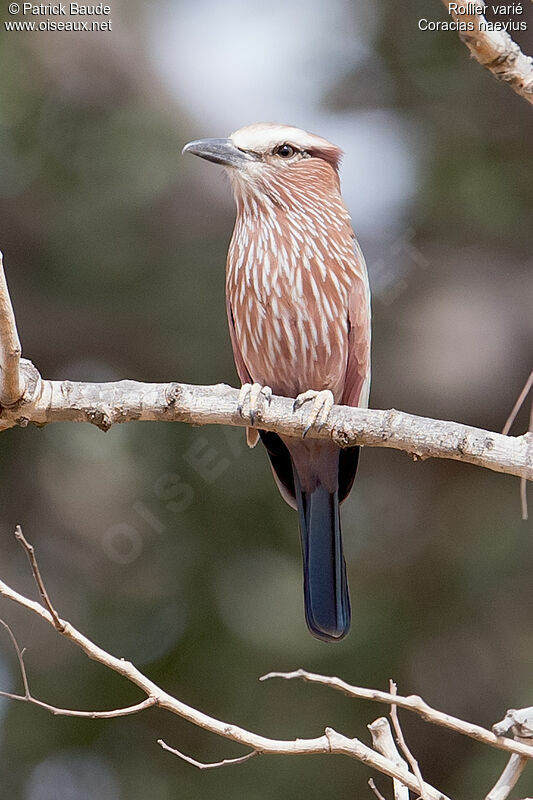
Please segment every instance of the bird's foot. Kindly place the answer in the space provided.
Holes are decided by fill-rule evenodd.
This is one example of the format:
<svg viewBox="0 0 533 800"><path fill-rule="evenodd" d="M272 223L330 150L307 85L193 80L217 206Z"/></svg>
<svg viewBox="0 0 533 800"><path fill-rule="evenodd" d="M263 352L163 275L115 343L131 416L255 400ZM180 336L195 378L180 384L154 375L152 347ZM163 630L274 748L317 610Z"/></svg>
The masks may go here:
<svg viewBox="0 0 533 800"><path fill-rule="evenodd" d="M265 403L269 407L272 396L272 389L268 386L264 386L258 383L244 383L240 390L237 407L238 411L243 417L246 416L244 410L245 403L248 401L249 407L248 414L251 424L254 425L256 420L258 411Z"/></svg>
<svg viewBox="0 0 533 800"><path fill-rule="evenodd" d="M308 401L313 401L310 413L307 421L307 425L303 433L302 438L304 438L312 427L316 426L317 431L321 429L325 423L334 404L334 398L333 393L329 390L325 390L319 391L310 389L298 395L293 404L293 410L295 411Z"/></svg>

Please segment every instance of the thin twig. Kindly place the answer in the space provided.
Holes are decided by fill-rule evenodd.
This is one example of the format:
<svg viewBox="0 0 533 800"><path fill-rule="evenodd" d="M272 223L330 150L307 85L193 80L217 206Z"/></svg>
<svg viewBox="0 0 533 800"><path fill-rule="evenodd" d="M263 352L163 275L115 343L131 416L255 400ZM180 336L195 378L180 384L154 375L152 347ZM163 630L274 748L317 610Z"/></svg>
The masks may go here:
<svg viewBox="0 0 533 800"><path fill-rule="evenodd" d="M136 704L130 706L114 709L101 711L69 709L56 706L37 699L31 695L30 696L20 695L4 691L0 691L0 696L9 699L29 703L49 712L55 716L63 716L79 718L96 719L109 719L121 717L138 713L151 707L157 706L157 699L152 697L146 699Z"/></svg>
<svg viewBox="0 0 533 800"><path fill-rule="evenodd" d="M9 625L2 619L0 619L0 623L4 628L8 634L16 654L23 683L24 689L24 696L19 699L31 700L31 696L27 674L23 658L23 652L20 648L13 632Z"/></svg>
<svg viewBox="0 0 533 800"><path fill-rule="evenodd" d="M529 376L517 399L509 416L502 430L502 435L508 435L512 425L515 419L526 399L533 385L533 370Z"/></svg>
<svg viewBox="0 0 533 800"><path fill-rule="evenodd" d="M368 784L370 788L379 800L386 800L386 799L383 794L379 791L373 779L371 777L368 781Z"/></svg>
<svg viewBox="0 0 533 800"><path fill-rule="evenodd" d="M392 703L390 713L391 718L395 732L397 742L406 757L411 769L416 777L420 788L420 796L422 800L426 800L425 787L425 783L423 778L417 761L412 754L406 742L399 722L396 703ZM391 678L389 685L390 692L393 696L397 696L397 685Z"/></svg>
<svg viewBox="0 0 533 800"><path fill-rule="evenodd" d="M215 762L201 762L168 745L161 739L157 740L157 742L163 749L177 756L183 760L201 770L212 769L232 765L241 764L260 754L258 750L253 750L243 756L229 759L225 759Z"/></svg>
<svg viewBox="0 0 533 800"><path fill-rule="evenodd" d="M31 567L34 579L44 604L50 613L54 621L54 625L59 632L63 632L64 624L59 617L54 607L51 602L43 581L35 554L34 547L28 542L23 533L20 525L17 525L15 531L15 537L21 545L26 553Z"/></svg>
<svg viewBox="0 0 533 800"><path fill-rule="evenodd" d="M533 386L533 370L529 376L517 399L513 408L502 430L502 435L508 435L512 425ZM524 521L528 520L527 482L523 476L520 480L520 494L521 516ZM528 431L533 432L533 401L532 399L530 410Z"/></svg>
<svg viewBox="0 0 533 800"><path fill-rule="evenodd" d="M523 521L528 521L529 517L528 509L527 486L527 480L524 478L520 478L520 497L521 513L521 517Z"/></svg>
<svg viewBox="0 0 533 800"><path fill-rule="evenodd" d="M27 673L23 659L24 651L19 645L11 628L4 620L0 619L0 624L4 627L11 641L16 654L24 687L23 695L0 690L0 697L31 704L48 711L55 715L96 719L104 719L124 716L140 712L157 704L157 698L149 697L135 705L106 711L86 711L62 708L37 699L31 693Z"/></svg>
<svg viewBox="0 0 533 800"><path fill-rule="evenodd" d="M259 679L264 680L275 678L280 678L288 680L299 679L313 683L321 684L342 692L348 696L359 699L371 700L389 705L393 704L411 711L426 721L446 728L493 747L533 758L533 747L496 734L478 725L457 718L435 709L430 706L418 695L401 696L378 690L354 686L336 677L320 675L301 669L290 672L270 672Z"/></svg>

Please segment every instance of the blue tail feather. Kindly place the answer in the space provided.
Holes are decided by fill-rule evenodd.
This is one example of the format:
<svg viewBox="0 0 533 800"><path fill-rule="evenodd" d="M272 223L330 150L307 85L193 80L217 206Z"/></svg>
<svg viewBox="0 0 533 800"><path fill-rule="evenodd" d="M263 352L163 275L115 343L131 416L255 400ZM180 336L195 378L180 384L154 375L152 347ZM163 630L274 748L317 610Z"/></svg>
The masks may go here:
<svg viewBox="0 0 533 800"><path fill-rule="evenodd" d="M348 633L351 615L346 570L342 547L338 492L331 493L325 488L319 485L312 492L302 492L295 473L295 491L298 507L304 571L304 588L306 621L310 632L316 637L326 641L333 641L341 639Z"/></svg>

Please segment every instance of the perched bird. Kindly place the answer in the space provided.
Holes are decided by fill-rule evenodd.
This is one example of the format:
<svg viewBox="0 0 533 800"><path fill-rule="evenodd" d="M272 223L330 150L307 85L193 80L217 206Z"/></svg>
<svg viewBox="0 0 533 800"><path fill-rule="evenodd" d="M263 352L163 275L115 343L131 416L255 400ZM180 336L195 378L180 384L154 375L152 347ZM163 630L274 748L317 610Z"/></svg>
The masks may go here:
<svg viewBox="0 0 533 800"><path fill-rule="evenodd" d="M276 124L252 124L233 133L229 138L196 140L187 144L183 150L228 168L238 211L227 259L226 293L228 321L236 366L242 385L239 403L240 411L248 400L252 424L260 403L269 402L272 393L295 398L295 409L312 402L307 428L323 425L334 403L366 407L370 389L370 294L365 263L341 196L339 174L341 150L323 138L294 127ZM341 537L339 505L347 497L355 476L359 454L357 447L342 449L329 440L288 437L247 428L248 443L253 446L260 437L265 446L280 493L289 505L298 510L303 556L306 623L314 636L327 641L341 639L350 629L350 605Z"/></svg>

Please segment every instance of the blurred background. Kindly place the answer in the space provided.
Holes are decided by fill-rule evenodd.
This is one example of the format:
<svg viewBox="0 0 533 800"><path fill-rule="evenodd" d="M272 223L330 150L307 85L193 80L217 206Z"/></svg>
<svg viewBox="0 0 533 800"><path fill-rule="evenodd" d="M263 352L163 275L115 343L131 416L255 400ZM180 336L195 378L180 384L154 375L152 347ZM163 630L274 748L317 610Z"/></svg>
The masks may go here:
<svg viewBox="0 0 533 800"><path fill-rule="evenodd" d="M224 263L235 211L223 170L179 153L189 139L224 135L252 121L281 121L308 128L343 146L343 189L369 268L374 300L372 405L501 430L531 367L532 289L531 107L472 61L455 33L420 32L418 19L447 19L441 2L274 0L270 3L111 0L112 31L97 33L0 33L0 242L24 351L48 379L237 382L225 320ZM368 742L366 724L387 710L310 685L256 681L266 671L303 667L382 689L392 676L403 693L415 692L440 709L490 727L509 708L533 703L532 529L520 516L518 479L449 461L415 463L399 451L366 448L343 520L354 620L350 637L333 646L313 640L304 626L297 516L280 500L262 449L247 451L242 430L133 422L104 434L94 427L68 424L2 433L0 456L0 578L35 597L25 556L12 538L17 522L36 547L49 591L59 611L101 646L134 662L165 689L209 714L276 738L318 736L327 725ZM338 757L268 758L205 773L159 750L158 737L203 761L240 755L242 750L159 710L108 722L61 718L19 703L0 701L0 785L9 800L132 800L210 797L255 800L371 797L366 766ZM0 610L23 646L34 696L61 706L99 710L135 703L141 694L120 678L89 662L30 615L4 602ZM404 731L427 779L451 796L483 796L504 766L505 756L404 715ZM4 633L0 640L0 688L15 691L21 684L10 642ZM533 52L532 4L523 5L530 31L514 35L526 52ZM522 433L528 425L524 408L513 430ZM391 796L390 782L373 775L382 791ZM527 772L514 796L529 793Z"/></svg>

